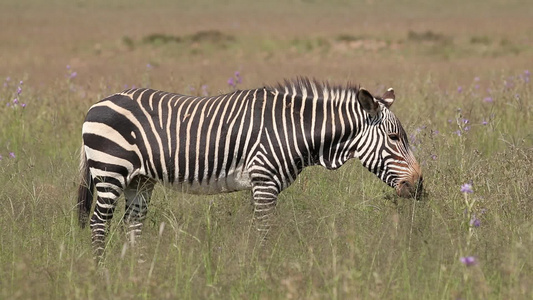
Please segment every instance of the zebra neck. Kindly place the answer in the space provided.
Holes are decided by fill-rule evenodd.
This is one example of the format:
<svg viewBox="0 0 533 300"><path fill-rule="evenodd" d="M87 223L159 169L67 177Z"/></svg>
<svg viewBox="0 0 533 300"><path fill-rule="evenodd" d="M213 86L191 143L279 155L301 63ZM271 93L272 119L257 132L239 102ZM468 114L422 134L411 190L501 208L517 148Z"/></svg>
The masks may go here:
<svg viewBox="0 0 533 300"><path fill-rule="evenodd" d="M361 134L365 125L365 120L367 116L362 112L358 102L355 98L355 94L348 92L331 91L330 94L325 95L316 100L314 122L313 122L314 133L311 139L313 142L310 151L311 165L320 165L328 169L336 169L340 167L348 160L357 156L356 149L362 139Z"/></svg>

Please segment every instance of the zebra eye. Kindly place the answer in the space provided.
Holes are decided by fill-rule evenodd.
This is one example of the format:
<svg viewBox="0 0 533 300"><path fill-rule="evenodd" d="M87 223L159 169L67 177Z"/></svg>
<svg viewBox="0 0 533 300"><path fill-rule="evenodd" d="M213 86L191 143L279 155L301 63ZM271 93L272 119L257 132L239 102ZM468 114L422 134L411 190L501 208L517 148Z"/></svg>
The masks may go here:
<svg viewBox="0 0 533 300"><path fill-rule="evenodd" d="M390 133L392 134L388 134L389 138L394 141L398 141L399 139L399 138L398 134L394 133Z"/></svg>

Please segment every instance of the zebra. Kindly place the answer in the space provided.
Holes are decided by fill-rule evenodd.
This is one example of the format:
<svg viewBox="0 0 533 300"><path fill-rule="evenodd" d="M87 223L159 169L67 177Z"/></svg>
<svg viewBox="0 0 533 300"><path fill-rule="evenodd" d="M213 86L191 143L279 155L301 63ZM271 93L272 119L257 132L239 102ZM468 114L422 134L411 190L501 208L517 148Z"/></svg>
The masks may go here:
<svg viewBox="0 0 533 300"><path fill-rule="evenodd" d="M337 169L350 159L357 157L365 167L396 191L399 196L419 198L423 188L422 172L410 148L407 135L400 122L390 109L395 99L394 89L388 89L382 97L376 97L364 88L351 84L341 86L301 77L272 86L245 90L236 90L227 94L205 97L190 96L143 88L128 89L105 98L90 108L83 123L80 171L81 182L78 191L79 222L82 229L87 224L92 205L94 189L97 195L96 205L90 221L94 257L101 258L104 252L106 231L120 195L125 194L124 228L130 240L140 237L152 192L157 182L187 193L212 194L251 189L254 221L257 230L266 236L271 226L269 222L279 194L294 182L299 173L307 166L320 165L329 169Z"/></svg>

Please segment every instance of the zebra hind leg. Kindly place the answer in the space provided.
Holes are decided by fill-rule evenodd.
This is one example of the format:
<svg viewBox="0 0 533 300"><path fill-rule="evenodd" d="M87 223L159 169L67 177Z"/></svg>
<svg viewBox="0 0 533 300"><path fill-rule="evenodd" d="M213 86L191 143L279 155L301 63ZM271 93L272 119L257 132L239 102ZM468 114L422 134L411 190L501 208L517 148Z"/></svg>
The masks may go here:
<svg viewBox="0 0 533 300"><path fill-rule="evenodd" d="M142 231L143 223L146 217L150 200L155 183L152 179L142 176L138 176L127 187L124 192L126 200L124 220L124 227L126 234L126 236L129 246L133 248L139 245Z"/></svg>
<svg viewBox="0 0 533 300"><path fill-rule="evenodd" d="M105 247L105 239L108 231L109 223L113 216L114 211L116 207L117 201L122 192L122 188L106 182L99 180L95 185L97 192L97 200L94 212L91 218L90 223L92 238L93 255L98 263L101 263L103 258Z"/></svg>
<svg viewBox="0 0 533 300"><path fill-rule="evenodd" d="M261 241L265 241L271 228L271 223L273 214L275 210L277 199L279 193L279 189L274 182L259 182L254 184L253 183L252 191L254 210L254 220L256 228L260 235Z"/></svg>

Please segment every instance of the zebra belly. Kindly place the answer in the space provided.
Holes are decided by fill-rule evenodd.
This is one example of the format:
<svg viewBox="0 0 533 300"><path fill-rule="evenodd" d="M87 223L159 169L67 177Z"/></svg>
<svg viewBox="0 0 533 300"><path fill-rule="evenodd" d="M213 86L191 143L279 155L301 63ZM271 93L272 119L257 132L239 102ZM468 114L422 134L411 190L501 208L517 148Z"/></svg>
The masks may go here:
<svg viewBox="0 0 533 300"><path fill-rule="evenodd" d="M201 182L195 179L192 183L186 182L176 182L168 187L175 190L186 193L195 194L212 194L225 193L243 190L252 189L251 180L248 171L243 170L243 168L237 168L236 170L230 171L226 174L222 174L222 172L218 178L214 178L214 177L209 180L204 180Z"/></svg>

